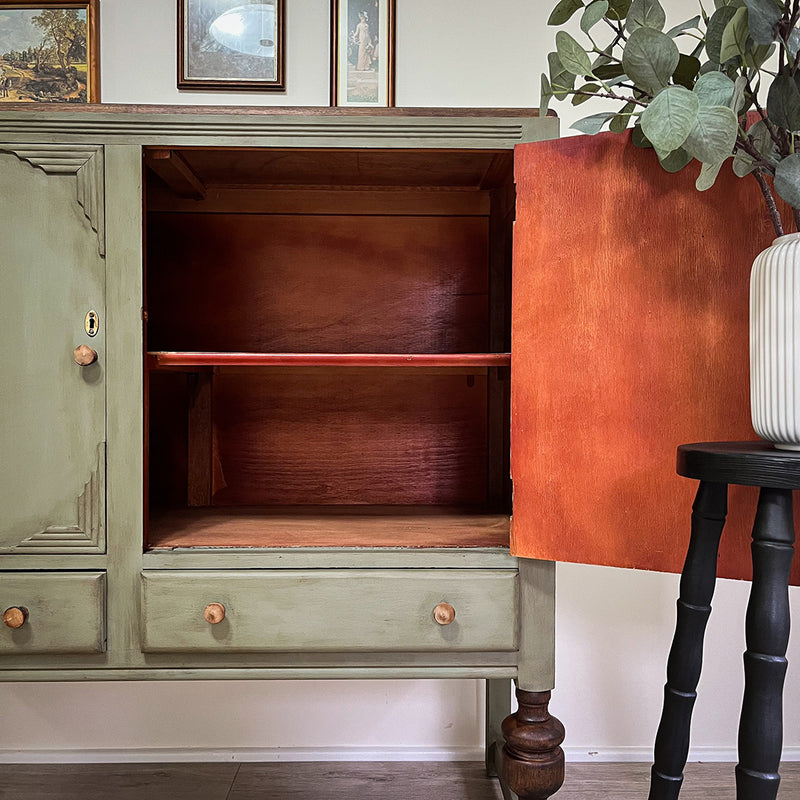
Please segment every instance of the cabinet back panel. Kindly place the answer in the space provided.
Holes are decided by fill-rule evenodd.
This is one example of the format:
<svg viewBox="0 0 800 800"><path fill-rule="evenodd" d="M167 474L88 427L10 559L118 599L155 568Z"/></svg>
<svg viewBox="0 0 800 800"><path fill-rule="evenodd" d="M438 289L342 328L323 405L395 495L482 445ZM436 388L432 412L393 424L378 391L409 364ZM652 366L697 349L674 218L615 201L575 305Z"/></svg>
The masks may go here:
<svg viewBox="0 0 800 800"><path fill-rule="evenodd" d="M315 369L291 374L254 372L215 375L213 388L214 452L213 505L404 504L485 505L487 497L487 376L412 374L389 370L361 371Z"/></svg>
<svg viewBox="0 0 800 800"><path fill-rule="evenodd" d="M288 352L486 352L489 344L488 268L489 226L488 217L435 216L154 214L148 216L148 348L156 350Z"/></svg>

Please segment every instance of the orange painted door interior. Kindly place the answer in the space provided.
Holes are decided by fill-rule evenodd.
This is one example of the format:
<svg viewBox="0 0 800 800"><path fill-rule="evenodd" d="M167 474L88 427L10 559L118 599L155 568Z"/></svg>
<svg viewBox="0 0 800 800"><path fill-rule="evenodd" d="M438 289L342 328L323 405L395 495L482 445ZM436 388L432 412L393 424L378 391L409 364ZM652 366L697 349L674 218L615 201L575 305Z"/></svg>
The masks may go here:
<svg viewBox="0 0 800 800"><path fill-rule="evenodd" d="M748 287L751 262L774 236L757 184L752 178L737 179L726 165L712 191L695 190L696 163L677 174L665 173L651 150L636 149L628 135L599 134L517 146L515 160L517 192L512 305L512 395L511 468L514 490L511 549L518 556L675 572L681 570L689 535L691 506L697 483L675 475L676 446L687 442L755 439L749 422ZM728 517L719 562L719 576L747 579L751 575L749 541L758 490L731 486Z"/></svg>

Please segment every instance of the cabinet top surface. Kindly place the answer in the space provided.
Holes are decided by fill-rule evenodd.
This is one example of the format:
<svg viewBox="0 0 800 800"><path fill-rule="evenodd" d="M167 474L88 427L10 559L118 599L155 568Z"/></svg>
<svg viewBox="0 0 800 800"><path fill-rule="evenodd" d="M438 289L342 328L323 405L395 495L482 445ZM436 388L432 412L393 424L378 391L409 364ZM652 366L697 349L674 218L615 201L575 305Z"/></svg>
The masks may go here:
<svg viewBox="0 0 800 800"><path fill-rule="evenodd" d="M57 143L74 141L95 143L150 144L165 146L198 146L375 147L508 149L519 143L555 138L558 134L558 119L553 116L539 118L538 109L394 108L368 108L127 105L97 104L30 104L10 103L0 105L0 142L34 142Z"/></svg>

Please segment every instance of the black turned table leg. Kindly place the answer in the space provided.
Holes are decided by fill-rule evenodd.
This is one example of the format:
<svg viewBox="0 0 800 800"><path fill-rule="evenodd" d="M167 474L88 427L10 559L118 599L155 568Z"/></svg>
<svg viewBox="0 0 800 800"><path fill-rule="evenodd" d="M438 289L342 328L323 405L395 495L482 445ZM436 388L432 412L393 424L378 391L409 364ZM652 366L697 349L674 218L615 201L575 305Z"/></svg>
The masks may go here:
<svg viewBox="0 0 800 800"><path fill-rule="evenodd" d="M693 506L690 542L680 584L680 595L677 605L677 623L668 661L663 711L655 742L649 800L675 800L679 795L688 754L691 719L702 663L704 633L711 609L710 603L714 592L719 544L727 511L727 484L701 481Z"/></svg>
<svg viewBox="0 0 800 800"><path fill-rule="evenodd" d="M746 617L745 688L739 731L739 763L736 769L737 800L775 800L780 782L778 771L782 746L782 693L787 666L786 653L790 628L788 585L794 538L791 490L761 488L753 533L753 579Z"/></svg>

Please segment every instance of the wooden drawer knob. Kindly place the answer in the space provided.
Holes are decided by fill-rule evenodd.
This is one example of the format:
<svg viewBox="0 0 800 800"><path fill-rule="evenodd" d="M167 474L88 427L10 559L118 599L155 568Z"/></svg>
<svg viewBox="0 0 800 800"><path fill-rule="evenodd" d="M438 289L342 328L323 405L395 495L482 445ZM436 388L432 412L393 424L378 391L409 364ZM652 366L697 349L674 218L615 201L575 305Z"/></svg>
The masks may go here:
<svg viewBox="0 0 800 800"><path fill-rule="evenodd" d="M19 629L24 625L28 618L28 610L24 607L11 607L6 609L3 615L3 621L6 626L12 629Z"/></svg>
<svg viewBox="0 0 800 800"><path fill-rule="evenodd" d="M74 362L81 366L87 366L97 361L98 355L96 351L87 345L78 345L73 352Z"/></svg>
<svg viewBox="0 0 800 800"><path fill-rule="evenodd" d="M215 602L207 605L204 611L204 617L207 622L212 625L220 623L225 619L226 611L224 605L220 603Z"/></svg>
<svg viewBox="0 0 800 800"><path fill-rule="evenodd" d="M433 615L436 622L441 625L449 625L454 621L456 614L454 607L447 602L440 603L434 608Z"/></svg>

